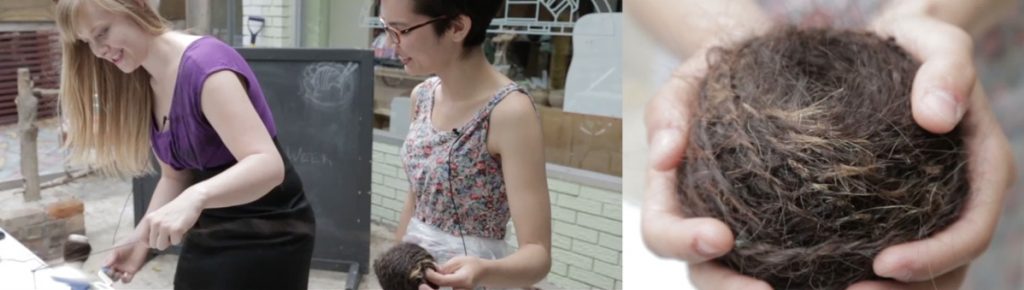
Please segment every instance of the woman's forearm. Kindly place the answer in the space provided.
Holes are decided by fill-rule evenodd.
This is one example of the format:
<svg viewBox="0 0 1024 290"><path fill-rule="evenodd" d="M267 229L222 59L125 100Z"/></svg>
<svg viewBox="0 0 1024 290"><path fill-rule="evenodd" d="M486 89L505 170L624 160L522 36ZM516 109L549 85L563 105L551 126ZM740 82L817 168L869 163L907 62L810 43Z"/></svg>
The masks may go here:
<svg viewBox="0 0 1024 290"><path fill-rule="evenodd" d="M477 285L483 285L496 288L504 288L525 287L533 285L540 281L550 272L551 262L549 247L539 244L526 244L520 246L516 252L506 257L496 260L482 260L484 271Z"/></svg>
<svg viewBox="0 0 1024 290"><path fill-rule="evenodd" d="M408 194L402 211L398 221L399 224L395 234L395 241L401 242L407 230L410 221L415 210L415 197L411 189Z"/></svg>
<svg viewBox="0 0 1024 290"><path fill-rule="evenodd" d="M156 211L179 196L187 186L189 181L184 177L179 175L178 177L171 177L162 174L150 198L149 204L145 213L146 214ZM148 238L135 237L136 241L144 244L148 244Z"/></svg>
<svg viewBox="0 0 1024 290"><path fill-rule="evenodd" d="M713 1L691 0L631 0L626 3L626 13L662 45L680 57L687 57L698 50L711 44L739 40L766 30L771 26L771 21L758 5L751 0L733 0Z"/></svg>
<svg viewBox="0 0 1024 290"><path fill-rule="evenodd" d="M188 181L162 176L158 181L149 203L146 213L152 212L160 208L181 194L187 186Z"/></svg>
<svg viewBox="0 0 1024 290"><path fill-rule="evenodd" d="M191 198L198 198L203 208L220 208L246 204L257 200L282 183L284 178L284 168L281 157L276 154L261 153L248 156L239 161L234 165L220 173L204 181L197 183L186 189L182 196L187 195Z"/></svg>

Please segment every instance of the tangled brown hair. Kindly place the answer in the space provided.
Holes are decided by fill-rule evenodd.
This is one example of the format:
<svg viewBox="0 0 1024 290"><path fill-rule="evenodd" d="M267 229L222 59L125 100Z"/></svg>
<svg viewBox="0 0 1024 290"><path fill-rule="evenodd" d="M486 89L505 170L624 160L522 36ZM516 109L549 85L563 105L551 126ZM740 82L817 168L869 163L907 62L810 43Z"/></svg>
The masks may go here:
<svg viewBox="0 0 1024 290"><path fill-rule="evenodd" d="M420 284L426 284L435 290L439 287L425 279L427 269L437 270L434 257L422 247L412 243L405 242L392 247L374 261L374 271L382 288L386 290L417 290Z"/></svg>
<svg viewBox="0 0 1024 290"><path fill-rule="evenodd" d="M841 289L857 281L874 278L871 261L886 246L925 238L956 220L968 191L966 160L960 127L947 134L931 134L917 125L911 115L910 98L912 80L919 65L891 39L864 32L840 30L783 28L727 48L712 49L708 55L709 69L701 86L683 162L679 169L679 194L686 216L714 217L726 223L735 235L735 248L717 261L743 274L762 279L778 289Z"/></svg>

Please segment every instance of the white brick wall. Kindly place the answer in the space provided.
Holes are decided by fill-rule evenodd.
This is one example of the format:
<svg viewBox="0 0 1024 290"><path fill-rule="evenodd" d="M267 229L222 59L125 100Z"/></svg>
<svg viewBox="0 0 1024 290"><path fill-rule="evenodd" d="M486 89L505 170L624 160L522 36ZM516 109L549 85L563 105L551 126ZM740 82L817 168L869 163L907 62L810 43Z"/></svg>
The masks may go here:
<svg viewBox="0 0 1024 290"><path fill-rule="evenodd" d="M387 158L387 156L397 157L398 153L398 146L374 142L372 158L371 189L372 193L371 202L371 216L374 222L397 227L399 216L404 205L405 197L409 189L409 185L403 174L399 176L401 165L400 160L396 158Z"/></svg>
<svg viewBox="0 0 1024 290"><path fill-rule="evenodd" d="M551 271L547 277L547 281L566 289L621 289L622 250L621 189L613 191L575 181L571 177L549 175L548 182L552 204L552 255L553 259ZM373 145L372 180L372 204L371 215L374 222L391 227L397 226L397 221L408 193L409 184L401 166L401 162L398 156L399 146L375 140ZM513 227L509 226L510 235L514 235ZM514 236L506 239L514 243Z"/></svg>
<svg viewBox="0 0 1024 290"><path fill-rule="evenodd" d="M295 39L293 38L295 35L294 23L295 19L294 5L298 5L292 0L243 0L242 33L244 35L243 46L249 46L250 40L250 35L248 24L248 16L262 16L265 20L263 31L257 36L256 47L294 47ZM258 27L253 26L254 30Z"/></svg>

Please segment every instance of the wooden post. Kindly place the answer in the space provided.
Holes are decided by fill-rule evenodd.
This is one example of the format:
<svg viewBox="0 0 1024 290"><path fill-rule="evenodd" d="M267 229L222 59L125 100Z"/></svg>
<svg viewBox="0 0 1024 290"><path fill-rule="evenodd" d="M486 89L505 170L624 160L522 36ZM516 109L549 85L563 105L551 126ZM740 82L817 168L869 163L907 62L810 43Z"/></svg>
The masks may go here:
<svg viewBox="0 0 1024 290"><path fill-rule="evenodd" d="M24 200L28 202L40 200L40 184L38 168L37 141L38 133L38 129L35 124L38 108L38 100L33 93L32 88L29 71L26 67L17 69L17 77L18 95L15 100L17 108L18 118L18 126L20 145L21 173L24 179Z"/></svg>
<svg viewBox="0 0 1024 290"><path fill-rule="evenodd" d="M571 37L565 36L553 36L551 41L553 49L550 66L550 88L554 90L564 89L569 65L572 45Z"/></svg>

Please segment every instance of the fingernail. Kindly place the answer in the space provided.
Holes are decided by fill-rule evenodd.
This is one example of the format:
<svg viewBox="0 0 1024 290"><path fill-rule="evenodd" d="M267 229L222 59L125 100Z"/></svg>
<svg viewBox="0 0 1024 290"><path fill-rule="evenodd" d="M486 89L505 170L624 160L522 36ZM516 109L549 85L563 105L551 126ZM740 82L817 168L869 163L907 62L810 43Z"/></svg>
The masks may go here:
<svg viewBox="0 0 1024 290"><path fill-rule="evenodd" d="M699 254L705 257L712 257L716 255L717 253L716 249L708 243L702 240L698 240L696 244L696 249L698 253Z"/></svg>
<svg viewBox="0 0 1024 290"><path fill-rule="evenodd" d="M910 281L912 277L912 273L909 269L905 269L900 272L901 273L900 276L902 281Z"/></svg>
<svg viewBox="0 0 1024 290"><path fill-rule="evenodd" d="M880 269L877 269L876 272L879 276L886 277L902 281L907 281L911 276L911 272L909 268L903 266L903 263L899 262L899 259L893 256L884 256L879 259L883 259L880 264Z"/></svg>
<svg viewBox="0 0 1024 290"><path fill-rule="evenodd" d="M895 275L889 275L888 278L897 279L895 280L902 281L908 281L911 277L911 273L909 269L903 269L895 270L895 269L890 272L894 274Z"/></svg>
<svg viewBox="0 0 1024 290"><path fill-rule="evenodd" d="M965 105L957 101L954 95L945 90L939 89L931 89L926 95L927 101L924 102L928 112L941 116L941 118L946 119L952 123L958 123L964 114L966 109Z"/></svg>

